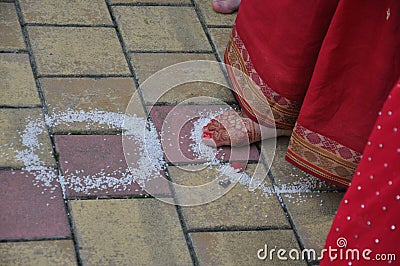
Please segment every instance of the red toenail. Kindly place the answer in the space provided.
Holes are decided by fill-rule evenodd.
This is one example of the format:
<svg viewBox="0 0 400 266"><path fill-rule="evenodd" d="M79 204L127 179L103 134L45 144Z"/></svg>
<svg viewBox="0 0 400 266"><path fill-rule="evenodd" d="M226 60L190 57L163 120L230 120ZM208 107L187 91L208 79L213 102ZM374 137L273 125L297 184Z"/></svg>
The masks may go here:
<svg viewBox="0 0 400 266"><path fill-rule="evenodd" d="M208 126L204 126L203 129L203 131L208 130Z"/></svg>
<svg viewBox="0 0 400 266"><path fill-rule="evenodd" d="M205 138L212 138L212 133L208 132L203 132L203 133L202 137Z"/></svg>

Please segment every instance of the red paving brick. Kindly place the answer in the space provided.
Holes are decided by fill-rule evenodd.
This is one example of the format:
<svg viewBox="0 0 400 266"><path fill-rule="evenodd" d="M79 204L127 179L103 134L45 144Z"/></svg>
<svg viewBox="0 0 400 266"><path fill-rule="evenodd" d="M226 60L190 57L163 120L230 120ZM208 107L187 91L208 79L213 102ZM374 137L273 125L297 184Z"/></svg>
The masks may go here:
<svg viewBox="0 0 400 266"><path fill-rule="evenodd" d="M121 179L126 171L127 165L123 152L122 141L122 137L117 135L56 135L56 147L58 152L61 166L67 184L70 184L73 179L79 178L83 179L86 176L94 177L103 176L110 176ZM86 191L77 191L68 185L66 187L66 193L68 198L78 198L90 196L105 197L139 195L148 195L136 182L123 187L105 187L102 189L89 189ZM162 178L152 180L153 188L151 192L163 195L169 195L170 191L168 185ZM156 184L160 186L156 189L154 188ZM90 178L95 182L97 178ZM84 188L89 186L84 185Z"/></svg>
<svg viewBox="0 0 400 266"><path fill-rule="evenodd" d="M70 237L70 231L63 198L61 190L59 186L51 193L51 187L35 186L34 181L34 173L30 173L19 171L4 170L0 172L0 239L4 240L17 239L57 238ZM51 185L56 185L55 181Z"/></svg>
<svg viewBox="0 0 400 266"><path fill-rule="evenodd" d="M193 124L200 116L200 112L215 112L227 106L205 106L197 105L183 106L153 106L150 111L151 118L158 132L163 132L163 138L162 143L165 154L166 160L173 163L199 163L204 162L204 159L199 159L196 155L191 147L194 141L190 139ZM259 153L255 145L251 145L250 149L247 147L235 148L234 152L231 147L222 147L217 157L219 159L235 161L245 161L250 160L255 161L259 159Z"/></svg>

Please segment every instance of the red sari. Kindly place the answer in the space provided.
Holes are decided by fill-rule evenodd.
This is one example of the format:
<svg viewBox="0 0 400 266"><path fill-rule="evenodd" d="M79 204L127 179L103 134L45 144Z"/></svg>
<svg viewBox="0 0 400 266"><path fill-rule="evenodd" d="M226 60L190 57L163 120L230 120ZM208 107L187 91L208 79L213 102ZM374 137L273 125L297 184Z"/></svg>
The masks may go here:
<svg viewBox="0 0 400 266"><path fill-rule="evenodd" d="M334 249L338 250L330 256L328 252L319 265L375 265L379 263L386 265L400 265L399 245L400 235L400 217L399 213L400 207L400 79L389 95L374 127L353 180L341 203L327 239L325 246L325 250Z"/></svg>
<svg viewBox="0 0 400 266"><path fill-rule="evenodd" d="M340 186L347 187L351 181L380 109L400 73L400 0L278 0L242 0L233 32L225 54L225 62L246 73L257 86L248 83L245 87L233 71L228 71L239 102L249 117L266 126L275 123L277 128L288 129L294 128L286 158L289 162L311 174ZM240 97L250 92L260 96L271 106L272 113L266 113L248 97Z"/></svg>

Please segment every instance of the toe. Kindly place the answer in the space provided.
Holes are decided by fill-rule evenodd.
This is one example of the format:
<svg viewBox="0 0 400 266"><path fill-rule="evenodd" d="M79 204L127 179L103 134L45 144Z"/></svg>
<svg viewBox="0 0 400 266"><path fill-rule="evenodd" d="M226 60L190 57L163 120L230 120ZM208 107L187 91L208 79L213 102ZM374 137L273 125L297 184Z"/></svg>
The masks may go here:
<svg viewBox="0 0 400 266"><path fill-rule="evenodd" d="M202 137L202 141L205 145L213 147L217 147L217 143L214 140L212 136L212 133L206 132L204 132Z"/></svg>
<svg viewBox="0 0 400 266"><path fill-rule="evenodd" d="M232 4L228 3L230 2L226 0L213 0L212 3L212 5L215 11L226 14L233 13L237 8L238 7L233 7Z"/></svg>
<svg viewBox="0 0 400 266"><path fill-rule="evenodd" d="M210 121L210 123L203 127L202 140L203 143L209 146L213 147L217 147L217 145L213 138L214 133L215 133L214 129L212 130L210 130L210 126L212 129L211 123Z"/></svg>
<svg viewBox="0 0 400 266"><path fill-rule="evenodd" d="M206 132L208 131L204 132L203 133L202 138L206 139L210 139L208 138L212 139L213 137L213 136L212 132Z"/></svg>
<svg viewBox="0 0 400 266"><path fill-rule="evenodd" d="M214 130L210 130L210 125L203 127L202 142L207 145L210 146L214 147L218 147L226 145L230 145L230 141L229 136L224 128L215 128Z"/></svg>

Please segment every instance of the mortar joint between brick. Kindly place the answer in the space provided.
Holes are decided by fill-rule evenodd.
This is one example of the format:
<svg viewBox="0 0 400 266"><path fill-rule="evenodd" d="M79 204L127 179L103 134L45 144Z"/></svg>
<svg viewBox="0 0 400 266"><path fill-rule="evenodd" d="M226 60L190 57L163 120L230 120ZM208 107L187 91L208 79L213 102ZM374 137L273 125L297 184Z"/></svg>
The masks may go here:
<svg viewBox="0 0 400 266"><path fill-rule="evenodd" d="M66 28L64 27L71 28L75 28L73 27L80 28L113 28L113 25L109 24L78 24L70 23L66 24L62 23L43 23L29 22L24 24L21 26L28 27L61 27Z"/></svg>
<svg viewBox="0 0 400 266"><path fill-rule="evenodd" d="M25 49L2 49L4 50L0 50L0 54L28 54L28 51Z"/></svg>
<svg viewBox="0 0 400 266"><path fill-rule="evenodd" d="M194 266L199 266L200 264L197 253L196 253L193 242L190 236L189 229L188 231L188 226L183 214L182 207L179 205L175 205L177 212L181 225L182 229L186 242L188 249L190 255ZM173 194L176 200L175 194L173 191Z"/></svg>
<svg viewBox="0 0 400 266"><path fill-rule="evenodd" d="M110 3L110 6L128 6L126 7L133 6L147 6L154 7L158 6L165 7L191 7L194 5L190 3L158 3L156 2L152 3L138 2L136 3Z"/></svg>
<svg viewBox="0 0 400 266"><path fill-rule="evenodd" d="M49 115L49 114L41 84L38 76L38 72L34 53L31 45L28 31L26 26L23 26L26 24L24 20L23 13L20 5L19 0L15 0L15 6L17 13L18 18L21 28L23 35L24 40L28 51L30 63L35 81L38 92L42 105L42 110L45 115ZM67 215L70 228L71 237L74 245L74 249L77 265L83 265L78 251L77 239L72 225L73 224L71 211L65 199L64 204L65 211ZM50 126L46 124L46 128L49 135L52 147L53 155L57 153L55 144L54 135ZM59 158L54 158L56 162L58 173L60 173L60 165Z"/></svg>
<svg viewBox="0 0 400 266"><path fill-rule="evenodd" d="M27 238L9 239L0 239L0 243L10 243L27 242L33 242L48 241L65 240L71 240L71 237L50 237L46 238Z"/></svg>
<svg viewBox="0 0 400 266"><path fill-rule="evenodd" d="M280 204L291 227L299 246L301 250L305 250L305 246L298 231L293 218L290 213L286 204L280 192L278 191L277 190L275 194ZM276 187L277 185L276 181L271 169L269 169L268 174L269 177L273 186ZM306 261L308 265L310 265L310 261L306 257Z"/></svg>
<svg viewBox="0 0 400 266"><path fill-rule="evenodd" d="M111 6L110 0L105 0L106 4L112 20L117 36L119 41L126 61L131 74L136 87L136 91L139 95L140 100L142 104L142 107L145 113L149 116L149 114L145 106L145 101L142 93L140 87L140 83L136 74L136 72L131 62L131 60L130 56L123 39L122 34L120 29L115 15L113 11L112 4Z"/></svg>

